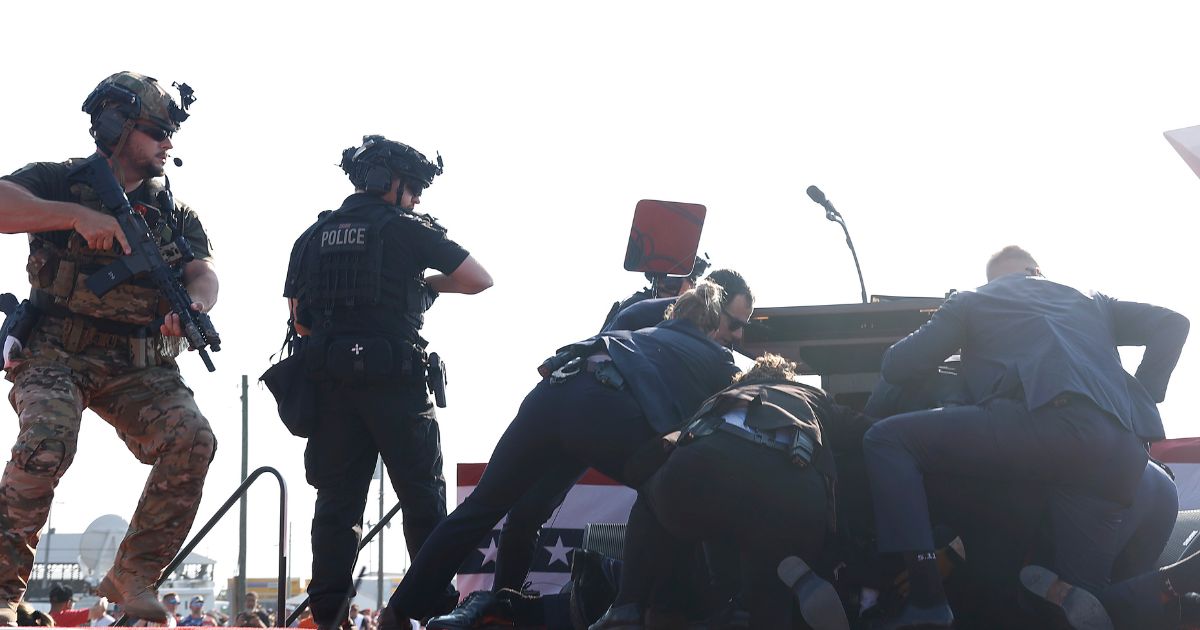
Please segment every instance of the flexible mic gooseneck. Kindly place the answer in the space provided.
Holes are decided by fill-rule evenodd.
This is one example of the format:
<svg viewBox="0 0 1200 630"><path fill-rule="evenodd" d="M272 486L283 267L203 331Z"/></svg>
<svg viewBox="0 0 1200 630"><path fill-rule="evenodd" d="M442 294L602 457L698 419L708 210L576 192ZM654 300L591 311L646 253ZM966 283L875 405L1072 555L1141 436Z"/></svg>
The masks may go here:
<svg viewBox="0 0 1200 630"><path fill-rule="evenodd" d="M811 200L825 208L827 219L839 224L845 233L846 242L852 254L860 284L862 304L868 302L867 294L861 268L856 251L843 218L821 190L814 184L805 189Z"/></svg>

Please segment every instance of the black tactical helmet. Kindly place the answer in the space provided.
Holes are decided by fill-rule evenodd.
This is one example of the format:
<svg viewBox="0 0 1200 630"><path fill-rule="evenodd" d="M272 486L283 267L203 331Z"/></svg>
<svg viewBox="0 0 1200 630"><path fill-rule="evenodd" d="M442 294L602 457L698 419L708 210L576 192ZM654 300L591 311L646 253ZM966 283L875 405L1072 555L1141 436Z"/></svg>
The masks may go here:
<svg viewBox="0 0 1200 630"><path fill-rule="evenodd" d="M433 177L443 173L443 163L439 154L436 164L430 161L420 152L405 144L388 140L380 135L369 135L363 137L363 144L359 147L350 147L343 151L341 165L356 188L375 193L387 192L394 176L404 177L416 195L432 184Z"/></svg>
<svg viewBox="0 0 1200 630"><path fill-rule="evenodd" d="M696 255L691 272L686 276L679 277L673 276L669 276L664 279L671 286L667 287L677 291L681 284L682 280L685 278L695 284L698 279L703 275L710 265L707 253L702 256ZM645 272L646 279L652 282L657 278L661 278L661 274L657 274L650 272Z"/></svg>

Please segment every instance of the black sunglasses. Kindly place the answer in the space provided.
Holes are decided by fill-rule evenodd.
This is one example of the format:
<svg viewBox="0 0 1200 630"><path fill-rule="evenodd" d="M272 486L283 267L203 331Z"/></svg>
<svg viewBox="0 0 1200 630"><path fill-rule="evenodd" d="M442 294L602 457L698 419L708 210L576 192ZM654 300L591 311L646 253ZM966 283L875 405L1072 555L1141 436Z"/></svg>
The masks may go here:
<svg viewBox="0 0 1200 630"><path fill-rule="evenodd" d="M726 310L722 308L722 313L730 319L730 323L729 328L731 332L735 332L747 326L749 322L740 319L735 317Z"/></svg>
<svg viewBox="0 0 1200 630"><path fill-rule="evenodd" d="M143 125L139 124L134 126L135 129L150 137L157 142L162 142L173 136L174 131L167 130L155 125Z"/></svg>

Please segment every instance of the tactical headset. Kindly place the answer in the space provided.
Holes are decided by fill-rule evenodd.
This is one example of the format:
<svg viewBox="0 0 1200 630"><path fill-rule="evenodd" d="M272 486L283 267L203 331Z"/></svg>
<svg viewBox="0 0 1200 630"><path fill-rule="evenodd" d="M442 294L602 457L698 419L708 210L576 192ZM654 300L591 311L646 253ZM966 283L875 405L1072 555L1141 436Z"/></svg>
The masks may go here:
<svg viewBox="0 0 1200 630"><path fill-rule="evenodd" d="M98 87L87 97L82 110L94 116L92 128L97 143L106 147L111 147L117 144L125 130L126 122L136 117L141 108L140 98L133 91L119 85L110 83ZM110 107L101 111L96 116L95 111L106 102L117 103L116 107Z"/></svg>

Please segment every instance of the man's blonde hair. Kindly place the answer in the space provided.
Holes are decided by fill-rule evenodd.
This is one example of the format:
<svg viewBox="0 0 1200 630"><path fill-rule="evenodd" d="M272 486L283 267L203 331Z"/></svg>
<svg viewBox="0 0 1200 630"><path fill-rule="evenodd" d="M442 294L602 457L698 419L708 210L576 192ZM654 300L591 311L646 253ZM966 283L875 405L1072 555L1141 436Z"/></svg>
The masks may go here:
<svg viewBox="0 0 1200 630"><path fill-rule="evenodd" d="M696 286L680 295L678 299L665 312L665 319L682 319L690 321L704 332L709 333L716 330L720 325L722 312L725 306L725 291L717 284L701 280Z"/></svg>
<svg viewBox="0 0 1200 630"><path fill-rule="evenodd" d="M798 365L777 354L765 353L756 359L754 364L748 371L737 374L734 378L733 383L741 385L747 385L764 382L781 381L795 381Z"/></svg>
<svg viewBox="0 0 1200 630"><path fill-rule="evenodd" d="M987 263L986 272L989 281L997 276L996 271L998 267L1006 263L1015 262L1022 265L1026 268L1031 270L1039 267L1038 263L1029 252L1016 245L1009 245L992 255ZM1031 271L1026 275L1032 275Z"/></svg>

